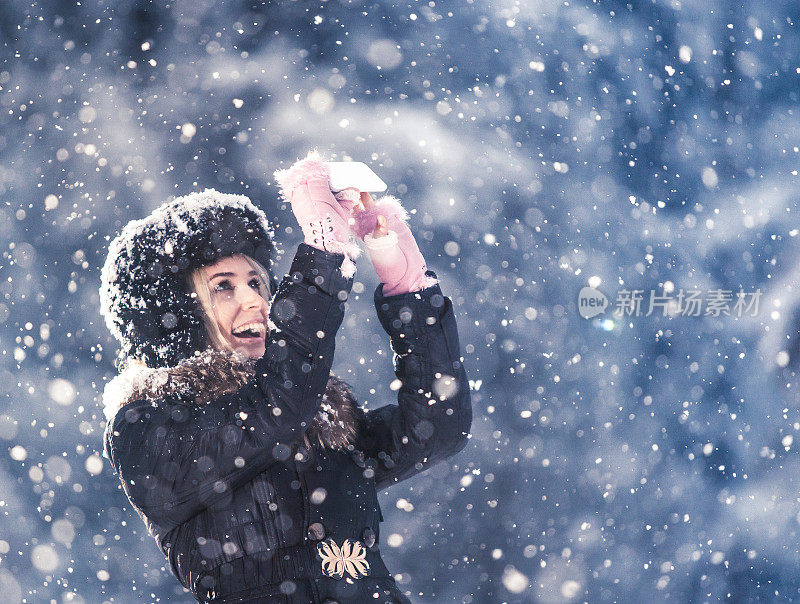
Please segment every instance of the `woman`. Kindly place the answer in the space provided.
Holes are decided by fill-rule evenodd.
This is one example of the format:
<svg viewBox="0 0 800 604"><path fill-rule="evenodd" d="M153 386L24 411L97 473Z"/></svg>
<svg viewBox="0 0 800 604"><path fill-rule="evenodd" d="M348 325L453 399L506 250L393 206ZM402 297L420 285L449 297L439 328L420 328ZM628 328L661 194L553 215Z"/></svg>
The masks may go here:
<svg viewBox="0 0 800 604"><path fill-rule="evenodd" d="M103 393L109 421L104 436L104 455L111 460L126 495L169 561L174 576L201 602L407 602L382 560L379 548L380 509L376 491L414 475L462 450L472 421L469 390L463 366L452 305L425 264L397 200L387 197L374 204L369 196L351 190L332 196L326 163L314 152L275 176L305 235L289 271L278 288L272 273L275 250L266 216L245 197L208 190L168 202L141 221L132 221L112 243L102 276L101 310L121 347L121 373ZM395 372L400 382L397 403L366 412L358 406L348 386L331 374L336 333L341 324L360 248L350 240L352 234L364 242L381 283L374 294L377 313L395 352Z"/></svg>

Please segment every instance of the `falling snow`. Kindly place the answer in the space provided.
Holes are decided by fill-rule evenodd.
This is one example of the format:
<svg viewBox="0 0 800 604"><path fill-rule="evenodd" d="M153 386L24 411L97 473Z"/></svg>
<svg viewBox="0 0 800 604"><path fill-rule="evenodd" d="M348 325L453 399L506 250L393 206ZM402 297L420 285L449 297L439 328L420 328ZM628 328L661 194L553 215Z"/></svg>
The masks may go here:
<svg viewBox="0 0 800 604"><path fill-rule="evenodd" d="M456 312L475 414L470 445L451 460L379 495L385 513L383 557L414 602L788 601L800 598L800 504L796 493L800 333L797 197L800 141L797 82L800 37L791 3L658 2L654 3L468 1L369 3L358 0L268 3L82 1L74 3L10 1L4 4L0 36L0 378L0 441L6 458L0 476L0 590L4 602L109 603L190 601L124 496L102 451L104 386L115 376L116 345L99 314L100 271L110 239L130 220L142 218L165 199L209 188L248 196L265 212L282 249L292 251L303 238L270 176L313 146L337 160L367 161L411 211L410 226ZM397 399L391 350L371 307L376 278L362 261L339 338L333 371L352 383L360 401L370 408ZM757 316L579 317L576 295L586 285L612 295L622 288L663 291L725 289L764 292ZM447 397L453 382L444 374L434 381L435 395ZM278 275L288 270L291 253L283 255Z"/></svg>

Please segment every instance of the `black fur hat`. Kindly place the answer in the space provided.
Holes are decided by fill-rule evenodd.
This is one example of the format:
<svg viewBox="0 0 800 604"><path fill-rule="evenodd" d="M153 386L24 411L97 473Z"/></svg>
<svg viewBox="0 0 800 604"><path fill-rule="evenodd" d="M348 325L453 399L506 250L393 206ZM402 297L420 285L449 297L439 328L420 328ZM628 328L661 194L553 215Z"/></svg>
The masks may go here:
<svg viewBox="0 0 800 604"><path fill-rule="evenodd" d="M101 276L100 306L108 328L121 345L120 360L138 359L150 367L171 367L207 347L202 311L190 293L187 277L195 269L234 254L244 254L259 262L268 271L270 292L274 295L277 285L273 268L277 251L272 240L274 233L264 213L245 196L220 193L212 188L166 202L143 219L130 221L112 242Z"/></svg>

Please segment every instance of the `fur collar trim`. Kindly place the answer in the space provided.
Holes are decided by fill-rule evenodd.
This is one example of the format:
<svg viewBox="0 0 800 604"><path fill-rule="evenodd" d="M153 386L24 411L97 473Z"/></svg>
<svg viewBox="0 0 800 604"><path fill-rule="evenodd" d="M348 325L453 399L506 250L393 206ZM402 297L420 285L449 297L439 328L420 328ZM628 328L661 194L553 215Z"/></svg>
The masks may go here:
<svg viewBox="0 0 800 604"><path fill-rule="evenodd" d="M235 391L252 379L255 374L255 361L233 352L208 349L202 355L185 360L173 367L148 368L140 364L132 364L107 384L103 394L104 414L110 423L121 406L137 400L162 401L168 397L176 397L197 405L206 405L224 395ZM318 412L304 436L304 443L309 449L313 444L332 449L347 450L349 445L354 444L358 429L356 400L348 384L331 374Z"/></svg>

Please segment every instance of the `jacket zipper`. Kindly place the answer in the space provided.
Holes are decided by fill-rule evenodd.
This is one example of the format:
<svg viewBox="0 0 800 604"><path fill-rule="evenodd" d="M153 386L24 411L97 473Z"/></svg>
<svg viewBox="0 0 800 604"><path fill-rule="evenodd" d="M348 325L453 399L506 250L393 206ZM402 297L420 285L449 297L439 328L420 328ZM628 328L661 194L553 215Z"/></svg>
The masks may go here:
<svg viewBox="0 0 800 604"><path fill-rule="evenodd" d="M303 478L297 468L296 461L294 459L294 467L296 478L300 486L300 503L302 510L303 528L305 532L304 537L304 541L307 536L307 532L310 519L310 513L309 506L306 505L306 499L307 487Z"/></svg>
<svg viewBox="0 0 800 604"><path fill-rule="evenodd" d="M304 478L297 468L296 460L294 460L294 469L296 477L300 486L300 504L302 509L303 529L304 532L302 536L304 544L308 544L308 527L310 523L310 506L305 503L310 500L306 499L308 489ZM316 582L312 580L309 585L314 603L319 602L320 597L317 589Z"/></svg>

